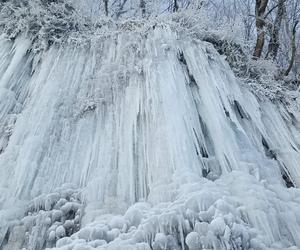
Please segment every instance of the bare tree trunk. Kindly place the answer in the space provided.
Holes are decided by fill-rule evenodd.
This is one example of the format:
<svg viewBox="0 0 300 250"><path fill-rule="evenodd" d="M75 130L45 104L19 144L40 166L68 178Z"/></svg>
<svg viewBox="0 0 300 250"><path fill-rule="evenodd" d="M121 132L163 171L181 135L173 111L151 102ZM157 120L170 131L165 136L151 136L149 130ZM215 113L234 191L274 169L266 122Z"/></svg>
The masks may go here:
<svg viewBox="0 0 300 250"><path fill-rule="evenodd" d="M296 22L293 28L292 35L292 40L291 44L292 48L292 54L288 69L285 72L285 76L288 76L292 69L296 58L297 49L296 42L296 32L297 26L299 22L300 21L296 21Z"/></svg>
<svg viewBox="0 0 300 250"><path fill-rule="evenodd" d="M268 4L268 0L256 0L256 8L255 6L256 20L257 38L256 45L254 51L253 56L255 59L260 58L262 53L265 40L265 29L264 31L265 25L264 14L266 10L266 8Z"/></svg>
<svg viewBox="0 0 300 250"><path fill-rule="evenodd" d="M108 12L108 0L103 0L104 4L104 8L105 14L107 17L109 13Z"/></svg>
<svg viewBox="0 0 300 250"><path fill-rule="evenodd" d="M174 0L173 7L173 12L177 12L179 8L178 3L178 1L176 0Z"/></svg>
<svg viewBox="0 0 300 250"><path fill-rule="evenodd" d="M146 13L146 5L145 0L140 0L140 6L142 13L142 17L145 17Z"/></svg>
<svg viewBox="0 0 300 250"><path fill-rule="evenodd" d="M280 0L278 1L277 12L276 17L274 23L271 36L268 47L268 51L266 57L266 58L270 58L274 60L276 59L278 52L280 44L279 41L279 34L281 27L282 22L284 13L284 4L285 0Z"/></svg>

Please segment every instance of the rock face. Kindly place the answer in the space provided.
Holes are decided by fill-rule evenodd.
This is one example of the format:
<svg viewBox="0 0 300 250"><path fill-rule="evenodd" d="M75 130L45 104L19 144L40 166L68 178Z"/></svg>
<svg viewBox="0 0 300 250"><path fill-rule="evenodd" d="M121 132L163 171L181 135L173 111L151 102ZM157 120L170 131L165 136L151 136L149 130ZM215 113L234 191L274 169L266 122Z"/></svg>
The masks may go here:
<svg viewBox="0 0 300 250"><path fill-rule="evenodd" d="M106 249L300 249L300 189L294 188L300 185L300 158L299 113L292 114L279 104L274 104L266 100L259 100L247 90L241 87L226 63L209 44L182 36L173 31L166 24L144 31L122 31L106 36L95 36L84 42L69 41L61 45L55 45L39 56L30 52L31 42L21 36L13 42L1 38L0 45L0 248L10 249Z"/></svg>

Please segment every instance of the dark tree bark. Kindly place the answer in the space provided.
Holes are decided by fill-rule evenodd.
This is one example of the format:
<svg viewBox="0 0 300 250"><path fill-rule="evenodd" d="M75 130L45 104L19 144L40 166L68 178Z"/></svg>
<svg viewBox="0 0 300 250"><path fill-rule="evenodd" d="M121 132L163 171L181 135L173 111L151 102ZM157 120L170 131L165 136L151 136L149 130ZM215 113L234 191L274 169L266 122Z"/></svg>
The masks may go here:
<svg viewBox="0 0 300 250"><path fill-rule="evenodd" d="M296 21L296 23L294 25L292 32L292 43L291 41L292 53L291 58L288 69L285 72L285 76L288 76L292 69L296 58L297 49L296 40L296 34L297 26L299 22L300 21Z"/></svg>
<svg viewBox="0 0 300 250"><path fill-rule="evenodd" d="M263 48L265 41L265 23L264 14L266 10L266 8L268 4L268 0L256 0L256 6L255 8L256 20L257 38L255 47L253 55L254 59L260 58L263 50Z"/></svg>
<svg viewBox="0 0 300 250"><path fill-rule="evenodd" d="M173 7L173 12L177 12L179 8L178 3L178 1L176 0L174 0Z"/></svg>
<svg viewBox="0 0 300 250"><path fill-rule="evenodd" d="M140 0L140 6L142 13L142 17L145 17L146 13L146 5L145 0Z"/></svg>
<svg viewBox="0 0 300 250"><path fill-rule="evenodd" d="M272 31L271 36L268 47L268 51L266 57L267 58L269 58L275 60L277 56L280 44L279 39L279 35L283 19L285 6L284 7L285 0L279 0L278 3L277 8L277 12L273 27Z"/></svg>
<svg viewBox="0 0 300 250"><path fill-rule="evenodd" d="M108 0L103 0L104 4L104 8L105 14L107 17L109 13L108 10Z"/></svg>

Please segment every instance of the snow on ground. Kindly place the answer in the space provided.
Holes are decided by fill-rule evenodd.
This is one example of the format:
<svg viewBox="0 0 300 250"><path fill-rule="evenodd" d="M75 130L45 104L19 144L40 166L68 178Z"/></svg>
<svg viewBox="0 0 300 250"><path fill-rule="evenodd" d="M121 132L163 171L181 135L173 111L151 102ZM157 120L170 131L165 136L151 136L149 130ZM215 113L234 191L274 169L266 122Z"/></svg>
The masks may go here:
<svg viewBox="0 0 300 250"><path fill-rule="evenodd" d="M20 249L162 249L300 249L300 190L292 186L300 186L300 160L299 113L291 113L282 105L258 99L238 82L227 64L210 45L176 32L167 25L157 25L145 30L131 28L129 22L126 32L121 30L110 35L93 37L84 43L73 41L60 45L55 45L40 55L29 53L31 42L25 38L20 37L13 43L1 37L0 46L0 246L5 250Z"/></svg>

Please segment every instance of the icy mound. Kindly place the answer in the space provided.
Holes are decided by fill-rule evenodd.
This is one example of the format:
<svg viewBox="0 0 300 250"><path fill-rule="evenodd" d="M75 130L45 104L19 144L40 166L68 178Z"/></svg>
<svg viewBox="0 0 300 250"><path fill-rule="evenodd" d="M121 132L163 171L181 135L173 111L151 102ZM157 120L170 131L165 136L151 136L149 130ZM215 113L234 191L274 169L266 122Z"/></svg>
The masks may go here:
<svg viewBox="0 0 300 250"><path fill-rule="evenodd" d="M28 206L24 218L11 222L9 230L9 237L5 237L2 243L5 249L24 249L21 247L26 246L30 249L41 249L47 247L53 247L58 239L63 237L70 236L80 229L80 225L82 204L81 204L78 191L71 189L65 185L61 188L54 191L57 191L46 196L42 196L35 198Z"/></svg>
<svg viewBox="0 0 300 250"><path fill-rule="evenodd" d="M300 183L300 160L299 113L289 113L281 104L273 104L266 100L260 101L246 89L242 88L225 62L210 45L177 33L166 25L158 25L137 31L128 24L126 32L120 30L112 35L96 36L82 43L71 41L63 45L54 45L48 50L35 55L30 52L32 42L20 37L13 43L1 38L0 45L0 246L4 249L43 249L47 248L68 249L274 249L300 249L300 191L296 188ZM64 187L69 182L72 188Z"/></svg>

